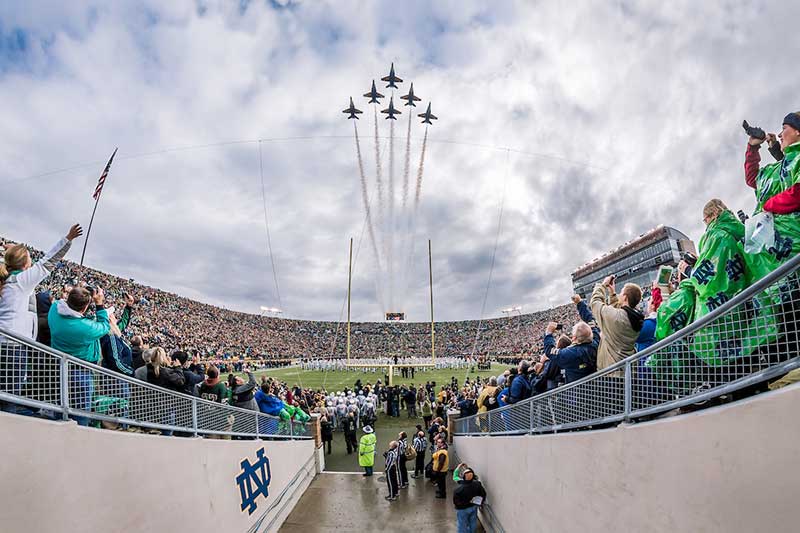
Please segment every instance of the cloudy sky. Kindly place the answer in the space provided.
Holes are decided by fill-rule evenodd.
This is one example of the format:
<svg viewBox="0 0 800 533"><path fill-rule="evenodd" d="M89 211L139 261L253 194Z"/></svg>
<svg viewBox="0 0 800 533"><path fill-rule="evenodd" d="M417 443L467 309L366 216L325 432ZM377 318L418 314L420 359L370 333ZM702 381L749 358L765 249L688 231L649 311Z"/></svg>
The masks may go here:
<svg viewBox="0 0 800 533"><path fill-rule="evenodd" d="M497 317L504 306L523 305L528 312L568 302L572 269L657 224L672 225L698 239L704 201L717 196L734 209L752 210L754 198L743 182L744 117L775 132L786 112L800 109L797 76L799 7L776 1L631 2L303 1L169 1L121 2L0 2L0 140L1 234L46 249L76 220L88 225L96 180L114 146L120 148L100 204L87 255L90 266L208 302L246 311L280 304L288 317L339 319L346 290L348 239L355 238L357 251L353 287L353 318L376 321L392 304L413 320L427 319L427 239L431 238L438 319ZM389 127L381 117L379 131L384 191L384 227L378 225L373 107L362 96L373 79L386 75L391 61L405 80L439 118L429 131L412 261L407 252L409 218L398 206L393 230L388 221ZM359 132L383 271L378 271L367 234L352 125L341 112L351 95L363 111ZM397 206L401 203L407 117L406 107L395 127L394 177ZM417 119L411 124L410 165L412 197L424 128ZM259 161L260 146L275 274L268 254ZM389 280L386 249L393 239L394 289ZM482 308L496 242L497 248L487 302Z"/></svg>

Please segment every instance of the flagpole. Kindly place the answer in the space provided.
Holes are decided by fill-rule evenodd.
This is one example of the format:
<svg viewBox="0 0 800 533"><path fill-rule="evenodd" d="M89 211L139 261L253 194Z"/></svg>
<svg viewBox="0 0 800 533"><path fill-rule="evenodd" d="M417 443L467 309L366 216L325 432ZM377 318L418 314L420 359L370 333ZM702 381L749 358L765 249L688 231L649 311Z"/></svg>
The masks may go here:
<svg viewBox="0 0 800 533"><path fill-rule="evenodd" d="M95 203L85 238L80 262L80 266L83 267L85 254L86 249L97 209L104 184L110 170L110 167L118 150L118 147L116 147L102 173L98 185L98 187L95 192Z"/></svg>
<svg viewBox="0 0 800 533"><path fill-rule="evenodd" d="M100 195L98 195L94 206L89 225L87 230L86 237L84 240L83 250L81 255L80 266L83 267L85 253L92 227L93 222L97 208L99 203Z"/></svg>

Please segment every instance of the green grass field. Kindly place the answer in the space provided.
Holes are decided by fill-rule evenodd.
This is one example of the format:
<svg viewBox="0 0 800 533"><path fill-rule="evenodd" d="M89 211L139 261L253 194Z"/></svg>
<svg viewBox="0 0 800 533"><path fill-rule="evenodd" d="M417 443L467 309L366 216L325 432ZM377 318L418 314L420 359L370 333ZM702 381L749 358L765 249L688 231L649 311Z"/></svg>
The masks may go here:
<svg viewBox="0 0 800 533"><path fill-rule="evenodd" d="M346 387L352 388L357 379L361 379L362 383L373 383L379 379L383 381L384 374L380 372L362 372L360 368L352 371L305 371L297 367L283 368L256 372L256 376L266 375L287 382L289 386L299 385L305 388L310 388L315 390L324 388L329 392L334 392L342 390ZM398 375L393 376L393 384L397 385L414 383L418 385L427 381L435 381L437 386L450 383L454 375L462 385L467 375L472 379L478 376L485 377L496 375L508 367L493 362L491 370L471 372L467 369L431 369L427 371L417 371L414 379L408 378L403 378Z"/></svg>

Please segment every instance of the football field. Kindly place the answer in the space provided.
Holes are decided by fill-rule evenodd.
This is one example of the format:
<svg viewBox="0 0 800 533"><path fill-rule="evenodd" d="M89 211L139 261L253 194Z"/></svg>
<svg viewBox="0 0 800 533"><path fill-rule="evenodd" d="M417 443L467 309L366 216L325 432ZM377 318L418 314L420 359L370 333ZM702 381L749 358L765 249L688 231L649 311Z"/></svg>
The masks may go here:
<svg viewBox="0 0 800 533"><path fill-rule="evenodd" d="M315 390L324 389L329 392L342 391L345 387L352 388L357 379L361 379L362 384L374 384L377 379L384 381L384 368L375 372L356 369L349 371L325 371L303 370L299 367L287 367L285 368L264 370L254 373L259 380L261 375L266 375L284 381L290 386L298 385L304 388L310 388ZM412 383L416 385L423 384L428 381L435 381L438 386L450 383L453 376L457 378L459 385L463 384L466 377L473 379L478 376L485 377L499 374L509 366L493 363L491 370L477 371L477 367L457 369L417 369L414 379L401 377L398 369L393 377L393 384L398 385Z"/></svg>

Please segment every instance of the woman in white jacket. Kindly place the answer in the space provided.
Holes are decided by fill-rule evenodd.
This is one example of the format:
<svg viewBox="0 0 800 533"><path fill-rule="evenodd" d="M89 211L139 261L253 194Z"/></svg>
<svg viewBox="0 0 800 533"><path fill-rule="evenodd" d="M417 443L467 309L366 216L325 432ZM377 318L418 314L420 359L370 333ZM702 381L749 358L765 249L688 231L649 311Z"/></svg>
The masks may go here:
<svg viewBox="0 0 800 533"><path fill-rule="evenodd" d="M27 248L23 244L12 245L5 252L4 263L0 265L0 328L30 340L36 340L38 325L36 310L36 301L34 291L37 285L47 278L69 249L72 241L83 234L80 224L74 224L65 236L40 260L33 264ZM0 336L0 390L22 396L28 377L27 350L13 343L8 343L6 338ZM4 404L2 410L11 410L8 405Z"/></svg>

